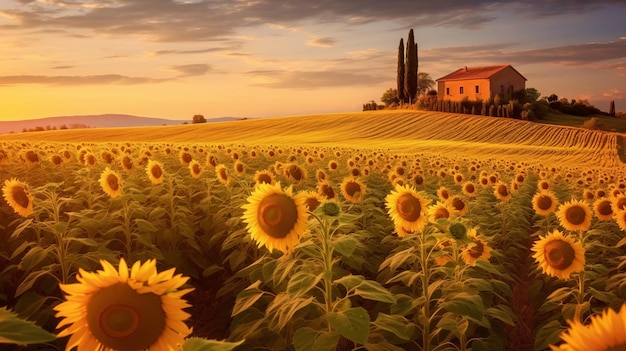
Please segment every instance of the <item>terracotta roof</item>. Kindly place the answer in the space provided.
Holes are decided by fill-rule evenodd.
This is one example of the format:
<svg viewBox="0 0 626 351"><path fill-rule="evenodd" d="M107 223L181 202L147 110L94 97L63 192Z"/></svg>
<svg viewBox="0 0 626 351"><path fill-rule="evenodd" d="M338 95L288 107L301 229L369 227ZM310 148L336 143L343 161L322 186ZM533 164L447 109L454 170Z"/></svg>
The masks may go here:
<svg viewBox="0 0 626 351"><path fill-rule="evenodd" d="M436 80L439 81L464 80L478 79L487 79L499 72L509 67L526 80L528 80L510 65L496 65L494 66L470 67L466 66Z"/></svg>

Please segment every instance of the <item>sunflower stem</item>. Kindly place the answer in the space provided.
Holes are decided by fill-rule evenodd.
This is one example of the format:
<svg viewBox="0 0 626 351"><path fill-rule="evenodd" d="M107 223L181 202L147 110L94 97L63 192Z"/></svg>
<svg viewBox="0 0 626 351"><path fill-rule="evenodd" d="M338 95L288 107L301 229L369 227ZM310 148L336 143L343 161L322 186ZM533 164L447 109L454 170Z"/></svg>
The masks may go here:
<svg viewBox="0 0 626 351"><path fill-rule="evenodd" d="M419 263L422 271L422 295L426 298L423 309L424 317L424 321L422 337L423 341L423 351L431 351L430 338L430 324L431 320L430 309L430 300L429 291L430 271L428 265L428 255L425 243L425 234L423 231L417 235L420 255Z"/></svg>

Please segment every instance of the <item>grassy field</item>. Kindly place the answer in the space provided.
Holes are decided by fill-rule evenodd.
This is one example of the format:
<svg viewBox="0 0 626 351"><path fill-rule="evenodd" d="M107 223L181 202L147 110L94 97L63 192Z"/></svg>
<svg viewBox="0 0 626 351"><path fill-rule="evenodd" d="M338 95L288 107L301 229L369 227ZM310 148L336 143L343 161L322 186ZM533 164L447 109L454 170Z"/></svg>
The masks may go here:
<svg viewBox="0 0 626 351"><path fill-rule="evenodd" d="M588 116L586 117L569 115L557 112L553 112L548 114L538 121L540 123L555 125L565 126L582 127L584 123L594 117L599 120L602 130L622 133L626 133L626 119L622 119L614 117L602 116Z"/></svg>
<svg viewBox="0 0 626 351"><path fill-rule="evenodd" d="M165 349L164 344L186 343L182 351L199 350L198 338L232 341L220 349L253 350L299 350L542 351L563 343L562 334L573 320L586 324L605 310L626 306L626 170L622 161L626 144L623 134L499 118L407 110L310 115L177 126L49 131L0 135L0 304L42 327L53 336L23 350L63 350L75 343L119 349L132 340L135 349ZM0 325L0 344L5 336Z"/></svg>
<svg viewBox="0 0 626 351"><path fill-rule="evenodd" d="M366 112L281 117L220 123L132 128L85 129L2 135L0 140L52 141L63 142L133 142L238 143L251 143L263 145L341 145L354 148L387 149L402 152L427 152L454 156L491 157L503 159L585 164L610 167L620 164L617 143L618 134L594 131L514 120L426 111L370 111ZM549 117L550 121L558 121L558 117ZM576 124L569 120L568 124Z"/></svg>

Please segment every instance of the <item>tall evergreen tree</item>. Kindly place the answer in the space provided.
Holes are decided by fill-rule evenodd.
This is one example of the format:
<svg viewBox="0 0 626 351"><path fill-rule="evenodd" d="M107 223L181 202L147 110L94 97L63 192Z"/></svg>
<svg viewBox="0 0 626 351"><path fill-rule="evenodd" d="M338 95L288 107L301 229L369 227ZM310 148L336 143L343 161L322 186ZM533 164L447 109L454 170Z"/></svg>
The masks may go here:
<svg viewBox="0 0 626 351"><path fill-rule="evenodd" d="M401 104L405 102L406 96L404 88L405 69L404 54L404 43L401 37L398 49L397 75L397 93L398 99Z"/></svg>
<svg viewBox="0 0 626 351"><path fill-rule="evenodd" d="M405 74L404 82L405 94L408 99L409 103L413 103L415 99L417 92L417 47L414 38L414 33L411 27L408 37L406 47Z"/></svg>

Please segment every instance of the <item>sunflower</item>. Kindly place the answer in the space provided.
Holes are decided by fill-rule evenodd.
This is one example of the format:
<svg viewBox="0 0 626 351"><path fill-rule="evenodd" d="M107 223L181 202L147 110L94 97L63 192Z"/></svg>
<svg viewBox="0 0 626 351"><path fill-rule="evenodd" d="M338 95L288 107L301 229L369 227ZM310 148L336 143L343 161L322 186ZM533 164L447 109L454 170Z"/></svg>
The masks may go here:
<svg viewBox="0 0 626 351"><path fill-rule="evenodd" d="M543 216L546 216L555 211L558 204L556 197L551 191L547 190L543 190L535 194L532 199L532 206L536 214Z"/></svg>
<svg viewBox="0 0 626 351"><path fill-rule="evenodd" d="M324 200L324 198L315 191L309 190L307 191L301 192L300 195L302 197L305 204L309 211L314 211Z"/></svg>
<svg viewBox="0 0 626 351"><path fill-rule="evenodd" d="M121 162L122 167L126 172L130 172L133 170L133 166L134 167L132 158L130 156L126 155L127 156L122 157Z"/></svg>
<svg viewBox="0 0 626 351"><path fill-rule="evenodd" d="M273 174L273 173L268 170L257 170L254 175L254 179L256 184L260 184L264 183L272 185L275 184L275 178Z"/></svg>
<svg viewBox="0 0 626 351"><path fill-rule="evenodd" d="M259 184L247 199L248 203L242 206L244 210L243 221L247 223L247 229L259 247L265 246L270 251L276 249L284 253L290 253L298 243L300 238L307 228L307 207L303 197L299 195L293 196L292 187L283 190L279 181L275 185L265 184Z"/></svg>
<svg viewBox="0 0 626 351"><path fill-rule="evenodd" d="M475 197L477 194L477 189L474 183L470 181L468 181L464 183L462 187L462 190L464 194L470 197Z"/></svg>
<svg viewBox="0 0 626 351"><path fill-rule="evenodd" d="M296 164L289 164L284 167L283 172L284 176L291 181L296 182L301 182L305 180L306 180L307 176L306 170L298 165Z"/></svg>
<svg viewBox="0 0 626 351"><path fill-rule="evenodd" d="M245 174L245 164L238 159L234 162L233 168L235 172L236 175L241 177L242 176Z"/></svg>
<svg viewBox="0 0 626 351"><path fill-rule="evenodd" d="M539 190L549 190L551 186L550 182L547 180L544 179L539 181L538 182L537 186Z"/></svg>
<svg viewBox="0 0 626 351"><path fill-rule="evenodd" d="M118 197L122 194L121 183L119 175L114 171L113 171L107 166L99 178L99 182L103 190L107 194L112 198Z"/></svg>
<svg viewBox="0 0 626 351"><path fill-rule="evenodd" d="M423 230L428 221L426 216L427 208L430 202L421 195L411 186L396 185L394 190L386 196L385 200L388 213L395 225L395 226L410 232L417 232Z"/></svg>
<svg viewBox="0 0 626 351"><path fill-rule="evenodd" d="M448 189L442 186L437 190L437 195L441 201L445 202L446 201L450 198L451 195Z"/></svg>
<svg viewBox="0 0 626 351"><path fill-rule="evenodd" d="M202 173L202 168L200 164L197 160L193 160L189 162L188 167L190 174L192 178L197 179L201 177Z"/></svg>
<svg viewBox="0 0 626 351"><path fill-rule="evenodd" d="M318 193L326 199L333 199L336 197L336 193L332 186L328 180L323 180L325 181L319 182L317 184L317 189Z"/></svg>
<svg viewBox="0 0 626 351"><path fill-rule="evenodd" d="M87 152L84 157L84 164L88 166L95 166L97 162L97 158L96 157L93 153L89 152Z"/></svg>
<svg viewBox="0 0 626 351"><path fill-rule="evenodd" d="M64 160L62 156L57 154L54 154L50 156L50 161L53 165L57 166L62 164Z"/></svg>
<svg viewBox="0 0 626 351"><path fill-rule="evenodd" d="M475 265L476 260L481 259L487 260L491 257L491 253L492 249L488 244L488 243L477 237L476 228L469 228L467 231L467 237L474 242L465 246L461 253L461 257L466 264L471 265Z"/></svg>
<svg viewBox="0 0 626 351"><path fill-rule="evenodd" d="M450 203L446 202L439 202L439 201L428 208L428 218L430 222L435 222L441 219L450 220L458 214L454 207Z"/></svg>
<svg viewBox="0 0 626 351"><path fill-rule="evenodd" d="M186 166L190 165L189 164L193 159L192 155L186 150L182 149L179 154L179 160L182 165Z"/></svg>
<svg viewBox="0 0 626 351"><path fill-rule="evenodd" d="M35 151L31 150L27 150L22 156L25 163L30 166L33 165L38 164L40 160L39 161L39 156Z"/></svg>
<svg viewBox="0 0 626 351"><path fill-rule="evenodd" d="M625 210L626 208L626 197L625 195L620 193L618 196L612 198L611 202L612 204L612 208L616 210Z"/></svg>
<svg viewBox="0 0 626 351"><path fill-rule="evenodd" d="M26 217L33 213L33 198L29 191L28 191L26 183L19 181L16 178L6 179L2 190L3 196L6 201L15 212L24 217Z"/></svg>
<svg viewBox="0 0 626 351"><path fill-rule="evenodd" d="M343 181L340 186L341 192L345 199L351 202L362 202L365 190L365 186L363 182L359 178L355 177L346 177Z"/></svg>
<svg viewBox="0 0 626 351"><path fill-rule="evenodd" d="M215 168L216 175L219 182L225 185L228 184L230 179L227 167L226 166L222 164L218 164Z"/></svg>
<svg viewBox="0 0 626 351"><path fill-rule="evenodd" d="M149 160L147 165L146 168L146 172L152 184L155 185L162 183L164 179L164 175L163 166L159 161L151 160Z"/></svg>
<svg viewBox="0 0 626 351"><path fill-rule="evenodd" d="M453 195L446 201L457 213L457 215L462 216L466 214L468 210L468 206L466 202L460 196L454 195Z"/></svg>
<svg viewBox="0 0 626 351"><path fill-rule="evenodd" d="M80 350L173 350L178 348L192 331L183 322L191 315L181 310L191 306L181 297L194 289L178 290L189 278L174 274L174 268L157 274L156 260L149 260L144 263L137 262L130 268L122 257L117 271L108 261L100 260L103 270L88 272L80 268L77 276L78 284L59 284L66 296L66 300L55 307L56 317L63 318L58 324L57 328L67 327L59 332L58 337L70 336L66 350L76 347Z"/></svg>
<svg viewBox="0 0 626 351"><path fill-rule="evenodd" d="M533 256L536 260L544 273L561 279L568 280L571 273L583 271L585 262L584 251L582 245L573 238L565 235L558 230L554 230L553 232L541 238L533 244L532 251L536 252Z"/></svg>
<svg viewBox="0 0 626 351"><path fill-rule="evenodd" d="M615 312L612 308L606 308L602 313L591 316L589 325L584 325L577 321L568 321L569 328L560 334L561 339L566 343L557 346L549 345L553 351L593 351L624 350L626 347L626 304L623 304L619 311Z"/></svg>
<svg viewBox="0 0 626 351"><path fill-rule="evenodd" d="M506 184L499 181L495 184L494 189L494 194L496 198L500 200L505 202L507 201L511 198L511 194Z"/></svg>
<svg viewBox="0 0 626 351"><path fill-rule="evenodd" d="M614 214L612 201L606 198L602 198L595 201L593 205L594 212L596 217L601 221L607 221L612 219Z"/></svg>
<svg viewBox="0 0 626 351"><path fill-rule="evenodd" d="M582 231L590 228L592 215L589 206L585 202L577 200L571 200L573 201L567 202L560 206L556 214L560 221L562 227L568 230L572 230L573 231L578 230Z"/></svg>

